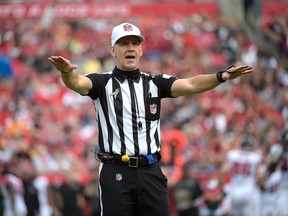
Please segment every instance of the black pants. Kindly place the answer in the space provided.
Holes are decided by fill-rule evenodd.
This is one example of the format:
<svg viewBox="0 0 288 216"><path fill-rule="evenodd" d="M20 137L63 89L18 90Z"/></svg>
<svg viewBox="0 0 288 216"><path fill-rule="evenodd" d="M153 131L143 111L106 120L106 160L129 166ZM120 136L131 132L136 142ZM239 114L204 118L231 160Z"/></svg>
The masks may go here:
<svg viewBox="0 0 288 216"><path fill-rule="evenodd" d="M159 164L155 164L148 166L133 168L126 166L115 164L105 163L100 165L100 184L99 182L101 212L105 216L170 216L167 187L167 178L163 175Z"/></svg>

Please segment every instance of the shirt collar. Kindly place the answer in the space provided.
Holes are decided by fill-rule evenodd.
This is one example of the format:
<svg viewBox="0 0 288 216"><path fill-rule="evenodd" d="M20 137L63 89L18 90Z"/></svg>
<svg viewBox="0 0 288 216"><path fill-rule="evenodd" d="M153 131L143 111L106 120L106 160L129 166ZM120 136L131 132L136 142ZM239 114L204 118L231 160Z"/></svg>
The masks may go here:
<svg viewBox="0 0 288 216"><path fill-rule="evenodd" d="M127 79L129 78L135 82L137 82L138 83L140 79L140 70L138 69L131 71L126 71L119 69L116 67L113 69L113 73L118 80L122 83Z"/></svg>

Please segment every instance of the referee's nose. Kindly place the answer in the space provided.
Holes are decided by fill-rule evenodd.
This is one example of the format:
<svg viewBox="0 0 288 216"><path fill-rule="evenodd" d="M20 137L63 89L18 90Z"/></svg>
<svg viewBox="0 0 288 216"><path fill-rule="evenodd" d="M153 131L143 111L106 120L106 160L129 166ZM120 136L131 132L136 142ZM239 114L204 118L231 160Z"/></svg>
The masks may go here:
<svg viewBox="0 0 288 216"><path fill-rule="evenodd" d="M127 46L129 50L134 50L135 46L135 43L133 42L128 42L128 45Z"/></svg>

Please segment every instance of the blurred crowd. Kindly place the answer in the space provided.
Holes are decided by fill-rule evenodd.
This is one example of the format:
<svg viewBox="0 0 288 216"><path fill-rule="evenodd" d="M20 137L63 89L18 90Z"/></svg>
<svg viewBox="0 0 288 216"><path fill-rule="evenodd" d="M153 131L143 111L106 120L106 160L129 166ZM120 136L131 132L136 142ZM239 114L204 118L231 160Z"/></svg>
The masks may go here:
<svg viewBox="0 0 288 216"><path fill-rule="evenodd" d="M41 3L45 2L51 3L49 2L60 3L67 3L71 2L76 3L74 2L81 3L107 3L112 2L110 3L115 3L115 0L0 0L0 3ZM154 3L152 2L163 3L170 2L174 3L176 1L171 0L127 0L124 2L131 3ZM177 0L177 2L181 3L184 2L213 2L216 0ZM275 0L278 1L282 1L280 0Z"/></svg>
<svg viewBox="0 0 288 216"><path fill-rule="evenodd" d="M5 175L14 174L28 179L45 178L46 185L53 185L54 197L60 191L64 197L69 197L68 189L64 187L66 182L78 185L73 193L79 209L83 209L90 195L84 188L92 182L99 163L91 151L97 144L98 131L92 101L87 97L83 97L65 88L58 73L52 67L47 58L51 55L61 55L68 58L77 65L79 73L101 73L113 69L115 63L109 52L111 30L113 26L125 21L138 25L146 39L143 45L144 53L141 63L141 70L153 73L167 73L181 78L204 73L215 73L232 65L246 64L253 65L254 73L237 80L224 83L212 91L198 95L172 100L166 99L162 101L162 138L166 145L175 145L175 154L163 164L171 187L178 181L183 164L190 164L194 175L201 180L210 173L218 170L226 151L239 147L239 137L245 134L252 135L257 141L257 148L265 154L272 144L279 142L279 135L288 124L288 67L282 63L245 34L233 21L200 13L185 17L180 14L167 14L167 17L142 17L107 19L58 20L51 17L40 20L21 20L9 18L0 21L0 166L2 174L1 183L5 182ZM288 46L288 17L263 17L263 34L278 45L279 51L287 54ZM181 146L174 142L179 136L179 132L184 132ZM62 199L62 206L58 206L60 202L56 202L55 207L61 209L64 205Z"/></svg>

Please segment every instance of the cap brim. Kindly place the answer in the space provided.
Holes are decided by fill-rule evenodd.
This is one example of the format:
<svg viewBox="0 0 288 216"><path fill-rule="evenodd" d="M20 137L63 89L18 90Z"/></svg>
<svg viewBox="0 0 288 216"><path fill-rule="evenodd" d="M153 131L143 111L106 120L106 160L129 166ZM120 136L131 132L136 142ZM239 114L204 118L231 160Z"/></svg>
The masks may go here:
<svg viewBox="0 0 288 216"><path fill-rule="evenodd" d="M115 45L117 42L118 41L122 38L129 36L134 36L138 38L140 42L141 43L145 41L144 37L140 35L126 34L128 35L124 35L116 40L113 45Z"/></svg>

